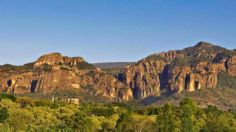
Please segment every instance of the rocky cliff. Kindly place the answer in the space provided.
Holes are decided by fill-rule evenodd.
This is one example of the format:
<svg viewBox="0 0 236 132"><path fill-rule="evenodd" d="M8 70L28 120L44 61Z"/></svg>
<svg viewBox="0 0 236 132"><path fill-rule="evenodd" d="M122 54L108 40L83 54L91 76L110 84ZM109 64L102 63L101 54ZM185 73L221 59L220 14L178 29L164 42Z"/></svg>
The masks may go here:
<svg viewBox="0 0 236 132"><path fill-rule="evenodd" d="M18 94L33 93L37 92L46 93L50 93L56 91L61 91L71 89L78 89L82 92L89 94L92 96L102 96L114 101L123 101L128 100L133 97L130 88L126 86L113 76L107 75L99 69L83 60L81 57L69 57L63 56L58 53L54 53L41 56L36 62L22 66L15 66L7 65L1 66L0 71L0 90L10 93Z"/></svg>
<svg viewBox="0 0 236 132"><path fill-rule="evenodd" d="M153 54L130 66L125 67L119 75L113 75L96 67L88 63L81 57L70 57L64 56L58 53L53 53L44 55L34 62L20 66L4 65L0 67L0 90L5 92L17 94L34 93L51 93L57 91L76 89L85 94L91 96L105 97L106 98L113 101L126 101L132 98L139 99L143 99L150 96L160 96L163 92L172 93L180 93L184 91L192 92L199 89L214 88L218 85L218 81L220 73L225 73L231 76L236 76L236 51L227 49L204 42L199 42L197 45L180 50L175 50Z"/></svg>
<svg viewBox="0 0 236 132"><path fill-rule="evenodd" d="M218 73L226 71L229 75L236 76L236 52L232 50L228 50L224 48L217 46L204 42L199 42L198 44L192 47L186 48L182 50L169 51L151 55L143 59L136 64L125 68L119 78L120 80L131 88L133 92L133 96L138 99L143 99L150 96L156 96L160 95L162 90L168 91L169 93L187 91L191 92L198 89L209 88L213 88L217 87Z"/></svg>

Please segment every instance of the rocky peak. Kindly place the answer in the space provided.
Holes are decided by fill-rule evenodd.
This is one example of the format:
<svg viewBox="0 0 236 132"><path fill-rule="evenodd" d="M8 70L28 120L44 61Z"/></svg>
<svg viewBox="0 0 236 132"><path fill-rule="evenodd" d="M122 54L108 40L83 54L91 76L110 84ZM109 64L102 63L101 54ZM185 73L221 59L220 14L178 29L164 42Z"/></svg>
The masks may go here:
<svg viewBox="0 0 236 132"><path fill-rule="evenodd" d="M232 54L233 51L205 42L200 42L192 47L186 48L182 50L175 50L151 55L146 58L141 60L135 65L126 68L123 72L123 77L119 79L132 88L134 97L140 99L151 96L155 96L161 93L161 89L165 89L172 92L193 91L198 89L209 88L214 88L217 86L218 78L218 73L223 71L227 71L231 75L236 76L236 55ZM214 59L218 56L217 61L213 61L217 59Z"/></svg>
<svg viewBox="0 0 236 132"><path fill-rule="evenodd" d="M47 54L42 56L34 63L34 67L39 67L45 64L52 66L55 65L62 64L72 66L79 64L77 63L86 62L82 59L84 58L78 57L70 57L64 56L59 53L49 53L51 54Z"/></svg>
<svg viewBox="0 0 236 132"><path fill-rule="evenodd" d="M95 67L94 65L90 64L85 61L80 57L70 57L64 56L59 53L52 53L41 56L36 62L20 66L16 66L8 65L0 67L0 92L5 92L17 94L40 93L48 93L59 92L76 89L81 93L78 94L85 94L91 96L105 97L110 100L117 101L121 101L128 100L132 98L132 94L131 89L124 84L119 81L113 76L107 74L100 69Z"/></svg>
<svg viewBox="0 0 236 132"><path fill-rule="evenodd" d="M191 53L193 54L202 53L204 52L210 54L215 54L221 52L226 52L231 50L228 50L222 47L206 42L200 41L200 42L195 45L196 46L186 48L182 50L188 54L192 54Z"/></svg>
<svg viewBox="0 0 236 132"><path fill-rule="evenodd" d="M214 45L210 43L202 41L201 41L197 43L194 47L201 49L210 48L214 47Z"/></svg>
<svg viewBox="0 0 236 132"><path fill-rule="evenodd" d="M227 54L232 51L216 45L213 45L213 44L201 41L202 42L197 43L195 46L186 48L182 50L181 51L189 58L195 61L195 60L199 61L199 60L201 61L202 60L210 62L214 60L214 58L218 55L216 54L222 53Z"/></svg>

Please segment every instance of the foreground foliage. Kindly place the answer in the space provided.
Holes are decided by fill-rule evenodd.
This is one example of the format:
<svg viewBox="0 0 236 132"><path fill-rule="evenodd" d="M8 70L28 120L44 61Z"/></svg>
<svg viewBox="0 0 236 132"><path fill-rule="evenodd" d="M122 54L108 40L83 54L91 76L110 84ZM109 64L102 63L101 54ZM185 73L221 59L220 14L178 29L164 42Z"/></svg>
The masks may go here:
<svg viewBox="0 0 236 132"><path fill-rule="evenodd" d="M178 106L167 104L161 107L144 107L120 103L100 104L80 104L82 105L67 104L60 102L52 102L48 100L33 99L26 97L19 97L15 99L13 96L2 95L0 98L0 131L53 131L75 131L82 132L105 131L126 132L124 131L133 132L199 132L197 131L206 132L213 132L211 131L219 132L223 131L232 132L236 131L236 115L230 111L221 111L213 106L209 106L206 108L200 108L189 98L182 100Z"/></svg>

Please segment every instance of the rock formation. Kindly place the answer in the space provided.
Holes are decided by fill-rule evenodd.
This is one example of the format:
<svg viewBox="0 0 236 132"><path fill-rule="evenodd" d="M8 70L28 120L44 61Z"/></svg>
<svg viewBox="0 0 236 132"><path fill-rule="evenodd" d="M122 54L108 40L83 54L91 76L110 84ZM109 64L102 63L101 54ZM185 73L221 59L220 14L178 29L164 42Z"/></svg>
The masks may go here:
<svg viewBox="0 0 236 132"><path fill-rule="evenodd" d="M34 93L37 92L46 93L50 93L56 91L60 91L72 89L78 89L82 92L90 92L91 96L101 96L105 97L114 101L124 101L129 100L132 96L131 90L117 79L113 76L107 75L101 71L101 70L86 62L80 57L69 57L63 56L58 53L51 53L53 54L48 54L41 57L35 62L30 64L18 67L12 66L2 66L0 69L0 90L3 91L16 94Z"/></svg>
<svg viewBox="0 0 236 132"><path fill-rule="evenodd" d="M215 88L218 83L218 77L219 73L224 72L231 76L236 76L236 51L227 49L204 42L200 42L196 45L182 50L174 50L151 55L130 66L125 67L117 78L88 63L82 57L72 57L62 56L61 54L57 53L48 54L41 57L36 61L22 66L18 66L6 65L0 66L0 91L3 91L16 94L35 93L35 92L44 93L51 93L57 91L61 91L73 89L77 89L82 92L92 96L99 96L107 98L114 101L126 101L132 98L139 99L143 99L150 96L160 96L163 92L174 93L180 93L184 91L192 92L199 89L210 88Z"/></svg>
<svg viewBox="0 0 236 132"><path fill-rule="evenodd" d="M178 92L187 91L191 92L198 89L209 88L214 88L217 86L218 72L228 71L229 75L236 76L236 52L231 50L227 50L227 49L204 42L199 42L196 46L174 51L164 52L158 54L154 54L147 57L143 59L136 64L132 66L125 68L119 79L127 85L131 87L133 92L133 96L138 99L142 99L149 96L155 96L160 95L161 90L166 90L170 92Z"/></svg>
<svg viewBox="0 0 236 132"><path fill-rule="evenodd" d="M236 56L231 56L228 58L227 59L225 63L226 68L228 73L233 76L236 76Z"/></svg>

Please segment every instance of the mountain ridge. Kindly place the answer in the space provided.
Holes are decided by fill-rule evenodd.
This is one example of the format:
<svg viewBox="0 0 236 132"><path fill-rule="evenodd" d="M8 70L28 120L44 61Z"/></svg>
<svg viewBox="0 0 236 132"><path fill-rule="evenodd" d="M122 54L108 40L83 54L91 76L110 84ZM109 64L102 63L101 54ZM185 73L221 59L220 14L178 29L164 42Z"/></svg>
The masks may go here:
<svg viewBox="0 0 236 132"><path fill-rule="evenodd" d="M101 63L91 64L87 62L81 57L68 57L58 53L50 53L42 56L34 62L26 64L21 66L5 65L0 66L0 91L9 93L20 94L26 94L39 92L44 94L73 89L77 89L80 92L91 96L100 97L104 97L112 101L126 101L134 99L141 100L154 96L159 97L165 91L170 94L174 93L191 92L201 89L211 88L213 89L217 87L218 83L218 75L223 72L225 72L231 76L236 76L236 51L225 49L225 48L201 41L194 46L185 48L181 50L171 50L164 52L152 54L135 63L133 62L123 62Z"/></svg>
<svg viewBox="0 0 236 132"><path fill-rule="evenodd" d="M176 92L180 93L185 90L191 92L197 89L206 88L215 88L217 85L217 77L218 73L225 71L232 76L236 76L236 66L235 68L236 60L235 51L226 49L212 44L203 42L200 42L193 47L189 47L182 50L171 50L167 52L162 52L157 54L153 54L139 61L134 65L130 67L125 68L120 76L120 80L124 83L132 88L135 98L139 99L143 99L149 96L160 96L161 92L161 89L165 89L171 92Z"/></svg>

